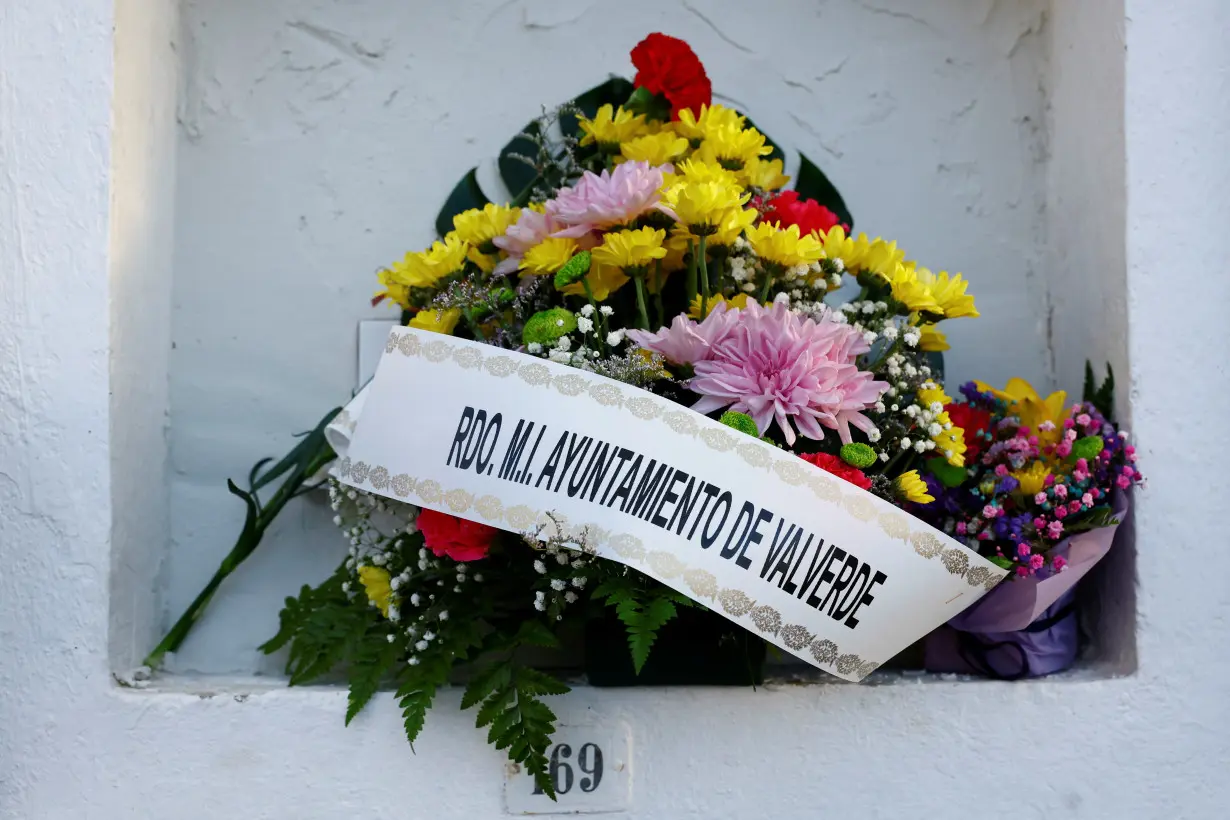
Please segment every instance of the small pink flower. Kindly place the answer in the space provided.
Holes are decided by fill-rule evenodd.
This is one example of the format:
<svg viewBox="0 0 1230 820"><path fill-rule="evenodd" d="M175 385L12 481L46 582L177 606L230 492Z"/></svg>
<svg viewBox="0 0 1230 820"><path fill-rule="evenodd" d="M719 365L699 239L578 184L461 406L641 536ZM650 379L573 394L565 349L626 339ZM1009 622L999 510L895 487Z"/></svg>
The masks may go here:
<svg viewBox="0 0 1230 820"><path fill-rule="evenodd" d="M1055 570L1062 572L1067 566L1067 560L1061 556L1056 556L1052 563Z"/></svg>
<svg viewBox="0 0 1230 820"><path fill-rule="evenodd" d="M1002 478L1008 474L1008 467L1004 464L998 464L995 469L995 475Z"/></svg>
<svg viewBox="0 0 1230 820"><path fill-rule="evenodd" d="M1072 446L1070 441L1064 440L1056 446L1055 451L1056 455L1062 458L1066 458L1071 452Z"/></svg>
<svg viewBox="0 0 1230 820"><path fill-rule="evenodd" d="M1018 545L1018 554L1022 557L1028 556L1030 554L1031 550L1030 546L1026 543L1022 543Z"/></svg>
<svg viewBox="0 0 1230 820"><path fill-rule="evenodd" d="M1038 426L1039 431L1044 432L1049 432L1054 431L1056 427L1054 422L1048 419L1040 423Z"/></svg>
<svg viewBox="0 0 1230 820"><path fill-rule="evenodd" d="M1047 496L1045 492L1040 492L1035 495L1034 499L1035 503L1039 505L1044 504L1048 500Z"/></svg>
<svg viewBox="0 0 1230 820"><path fill-rule="evenodd" d="M1068 513L1067 508L1062 505L1058 505L1053 512L1054 516L1058 519L1062 519L1066 517Z"/></svg>
<svg viewBox="0 0 1230 820"><path fill-rule="evenodd" d="M1068 503L1068 509L1070 514L1075 514L1080 512L1082 508L1082 503L1078 500L1074 500Z"/></svg>
<svg viewBox="0 0 1230 820"><path fill-rule="evenodd" d="M1119 488L1123 489L1127 489L1130 485L1131 481L1128 477L1124 475L1120 475L1116 480L1116 484Z"/></svg>
<svg viewBox="0 0 1230 820"><path fill-rule="evenodd" d="M766 308L751 300L744 309L733 309L721 303L700 323L677 316L671 327L655 332L629 330L628 337L639 346L659 353L672 362L692 365L695 375L688 383L689 389L701 396L692 409L705 414L725 408L751 415L762 436L774 420L791 446L799 435L819 441L824 436L823 427L837 431L843 444L851 442L850 424L867 433L875 426L861 411L873 406L889 385L875 380L873 374L857 369L856 357L870 348L859 332L848 325L837 323L826 313L817 321L792 312L784 301Z"/></svg>
<svg viewBox="0 0 1230 820"><path fill-rule="evenodd" d="M961 535L965 535L967 530L966 522L956 522L956 530L957 534Z"/></svg>
<svg viewBox="0 0 1230 820"><path fill-rule="evenodd" d="M1039 516L1034 519L1033 523L1035 528L1040 530L1044 528L1046 524L1046 520L1043 516Z"/></svg>
<svg viewBox="0 0 1230 820"><path fill-rule="evenodd" d="M673 170L671 166L651 166L645 161L632 161L619 164L613 171L603 170L599 175L587 170L573 186L560 189L555 198L546 203L546 212L563 226L554 232L553 236L579 238L595 230L628 224L647 211L657 210L676 220L675 213L660 202L660 190L664 181L663 172Z"/></svg>
<svg viewBox="0 0 1230 820"><path fill-rule="evenodd" d="M1043 556L1039 554L1035 554L1030 559L1029 566L1030 564L1031 569L1036 570L1040 569L1044 565L1045 561Z"/></svg>
<svg viewBox="0 0 1230 820"><path fill-rule="evenodd" d="M1065 430L1073 427L1075 422L1070 418L1065 418L1063 421L1063 426Z"/></svg>
<svg viewBox="0 0 1230 820"><path fill-rule="evenodd" d="M999 514L999 510L993 505L989 504L984 506L983 511L983 515L988 518L995 518Z"/></svg>
<svg viewBox="0 0 1230 820"><path fill-rule="evenodd" d="M1059 521L1052 521L1047 527L1047 533L1051 539L1059 539L1063 531L1063 524Z"/></svg>
<svg viewBox="0 0 1230 820"><path fill-rule="evenodd" d="M1078 436L1076 429L1070 429L1066 432L1065 437L1067 441L1075 441Z"/></svg>
<svg viewBox="0 0 1230 820"><path fill-rule="evenodd" d="M1020 577L1027 577L1031 574L1028 568L1024 566L1020 566L1016 568L1016 574Z"/></svg>
<svg viewBox="0 0 1230 820"><path fill-rule="evenodd" d="M1068 487L1064 484L1060 483L1055 485L1054 490L1057 497L1061 498L1066 498L1068 491Z"/></svg>

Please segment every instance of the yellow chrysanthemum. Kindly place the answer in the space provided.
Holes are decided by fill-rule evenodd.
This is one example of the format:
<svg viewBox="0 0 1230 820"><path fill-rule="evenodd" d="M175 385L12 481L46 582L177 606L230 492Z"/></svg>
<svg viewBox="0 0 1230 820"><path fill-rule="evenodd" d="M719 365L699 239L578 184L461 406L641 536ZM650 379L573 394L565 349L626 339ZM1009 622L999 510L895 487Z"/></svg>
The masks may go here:
<svg viewBox="0 0 1230 820"><path fill-rule="evenodd" d="M716 224L716 231L707 238L707 243L710 247L717 246L730 246L741 236L752 227L759 214L754 208L739 208L729 209Z"/></svg>
<svg viewBox="0 0 1230 820"><path fill-rule="evenodd" d="M766 137L755 128L739 128L728 126L708 129L698 152L698 157L707 162L715 162L726 168L737 170L741 169L749 162L772 153L772 148L766 144Z"/></svg>
<svg viewBox="0 0 1230 820"><path fill-rule="evenodd" d="M1011 472L1011 476L1020 483L1016 491L1025 496L1033 496L1044 489L1046 480L1052 471L1041 461L1034 461L1026 469Z"/></svg>
<svg viewBox="0 0 1230 820"><path fill-rule="evenodd" d="M853 273L860 269L868 247L865 235L860 235L859 241L847 235L845 229L840 225L835 225L822 238L825 259L841 260L845 269Z"/></svg>
<svg viewBox="0 0 1230 820"><path fill-rule="evenodd" d="M740 293L729 299L719 294L709 297L705 313L706 317L718 304L723 303L732 308L742 309L746 307L749 297L747 293ZM701 319L701 309L702 297L698 294L690 305L687 316L694 319Z"/></svg>
<svg viewBox="0 0 1230 820"><path fill-rule="evenodd" d="M378 282L385 287L376 293L372 304L377 304L384 299L389 299L405 309L410 307L409 297L410 293L409 287L396 281L391 270L383 269L377 273Z"/></svg>
<svg viewBox="0 0 1230 820"><path fill-rule="evenodd" d="M676 166L676 172L664 185L664 189L681 186L687 183L715 182L732 187L740 187L737 176L733 171L729 170L714 162L708 162L694 157L680 162Z"/></svg>
<svg viewBox="0 0 1230 820"><path fill-rule="evenodd" d="M665 257L667 252L663 245L666 235L664 230L645 227L634 230L630 229L607 233L604 237L602 244L592 250L592 259L599 264L612 266L624 270L646 268L652 261Z"/></svg>
<svg viewBox="0 0 1230 820"><path fill-rule="evenodd" d="M402 261L394 262L388 271L393 282L408 287L431 287L440 279L461 270L468 255L469 246L454 233L450 233L441 241L436 241L427 251L407 253Z"/></svg>
<svg viewBox="0 0 1230 820"><path fill-rule="evenodd" d="M454 231L461 240L478 248L489 244L495 237L503 235L509 227L517 222L521 212L521 208L501 206L489 203L481 209L471 209L456 215L453 219Z"/></svg>
<svg viewBox="0 0 1230 820"><path fill-rule="evenodd" d="M930 438L935 442L937 452L942 454L950 465L956 467L964 467L966 448L963 428L953 425L947 412L942 412L935 418L935 423L941 426L941 431Z"/></svg>
<svg viewBox="0 0 1230 820"><path fill-rule="evenodd" d="M965 294L968 283L960 274L950 277L945 270L936 275L924 267L918 270L918 281L928 289L942 314L947 318L978 317L979 313L975 308L973 296Z"/></svg>
<svg viewBox="0 0 1230 820"><path fill-rule="evenodd" d="M1056 443L1062 434L1062 424L1067 415L1066 391L1056 391L1043 399L1027 381L1013 377L1002 391L980 381L975 382L977 389L982 392L988 392L1007 403L1011 412L1019 418L1022 425L1029 428L1032 434L1037 435L1041 444L1045 445Z"/></svg>
<svg viewBox="0 0 1230 820"><path fill-rule="evenodd" d="M706 181L687 181L668 190L666 200L667 204L678 216L679 223L695 233L709 233L735 210L740 210L749 198L737 184L726 180L713 179Z"/></svg>
<svg viewBox="0 0 1230 820"><path fill-rule="evenodd" d="M668 131L662 131L657 133L640 136L620 144L620 161L643 161L653 166L657 166L672 163L687 153L690 147L687 139Z"/></svg>
<svg viewBox="0 0 1230 820"><path fill-rule="evenodd" d="M930 409L931 405L937 403L942 406L946 406L952 402L952 398L946 393L942 387L931 381L923 382L923 384L917 392L917 396L921 405L925 408Z"/></svg>
<svg viewBox="0 0 1230 820"><path fill-rule="evenodd" d="M919 329L921 334L918 346L922 351L936 352L949 350L950 346L946 339L945 335L939 330L935 324L924 324Z"/></svg>
<svg viewBox="0 0 1230 820"><path fill-rule="evenodd" d="M602 150L616 154L620 149L620 145L649 132L644 115L633 113L622 108L616 109L609 103L600 107L593 119L578 117L578 124L584 135L580 141L581 145L597 143Z"/></svg>
<svg viewBox="0 0 1230 820"><path fill-rule="evenodd" d="M939 307L929 289L918 280L916 270L911 266L898 262L890 271L880 273L891 285L893 298L906 306L909 311L939 313Z"/></svg>
<svg viewBox="0 0 1230 820"><path fill-rule="evenodd" d="M501 258L500 253L483 253L476 247L471 246L467 253L467 258L477 266L481 270L486 273L491 273L498 264Z"/></svg>
<svg viewBox="0 0 1230 820"><path fill-rule="evenodd" d="M764 260L786 267L809 265L823 257L823 248L819 240L812 234L801 236L797 224L784 229L775 224L763 223L746 231L746 238L757 256Z"/></svg>
<svg viewBox="0 0 1230 820"><path fill-rule="evenodd" d="M679 119L671 124L672 131L692 141L698 142L708 136L712 131L724 128L743 129L747 119L734 110L718 104L702 105L700 114L696 115L689 109L684 109L679 112Z"/></svg>
<svg viewBox="0 0 1230 820"><path fill-rule="evenodd" d="M934 497L929 494L927 486L920 477L917 470L910 470L898 476L895 482L897 488L905 499L914 503L927 504L934 501Z"/></svg>
<svg viewBox="0 0 1230 820"><path fill-rule="evenodd" d="M441 333L447 335L452 334L461 316L461 310L457 308L450 308L445 310L427 309L421 310L409 321L408 326L423 330Z"/></svg>
<svg viewBox="0 0 1230 820"><path fill-rule="evenodd" d="M600 263L596 258L591 261L591 267L585 279L595 300L600 302L605 300L613 293L630 281L620 268L608 264ZM565 294L581 296L585 295L584 284L577 282L566 286L559 291Z"/></svg>
<svg viewBox="0 0 1230 820"><path fill-rule="evenodd" d="M784 166L782 160L778 159L771 160L755 157L745 163L743 167L737 174L739 182L746 187L754 187L764 191L777 190L789 183L790 177L783 173Z"/></svg>
<svg viewBox="0 0 1230 820"><path fill-rule="evenodd" d="M522 258L521 267L523 273L534 275L553 275L557 272L574 256L578 249L578 244L575 239L559 237L548 237L527 251Z"/></svg>
<svg viewBox="0 0 1230 820"><path fill-rule="evenodd" d="M877 273L889 280L899 266L904 265L908 269L912 279L917 280L914 264L905 262L904 251L898 248L895 241L889 242L877 237L876 239L868 243L860 261L859 268ZM866 242L865 236L860 235L859 239L860 243Z"/></svg>
<svg viewBox="0 0 1230 820"><path fill-rule="evenodd" d="M359 579L369 600L379 608L382 614L387 617L391 598L391 577L389 572L383 568L367 565L359 567L358 572Z"/></svg>

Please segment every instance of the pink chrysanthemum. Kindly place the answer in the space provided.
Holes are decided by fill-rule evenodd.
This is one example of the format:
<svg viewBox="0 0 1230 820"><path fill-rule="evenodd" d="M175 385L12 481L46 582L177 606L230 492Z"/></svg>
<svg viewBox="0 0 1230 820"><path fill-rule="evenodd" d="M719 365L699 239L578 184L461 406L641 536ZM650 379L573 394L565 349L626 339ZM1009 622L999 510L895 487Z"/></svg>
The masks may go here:
<svg viewBox="0 0 1230 820"><path fill-rule="evenodd" d="M751 416L762 436L774 420L791 446L798 436L822 440L825 427L836 430L844 443L851 442L850 424L867 433L874 424L861 412L874 404L889 385L858 369L855 358L870 349L859 332L824 315L819 321L793 314L784 301L765 309L751 300L742 311L720 304L700 323L678 317L672 326L656 332L628 331L631 340L677 363L693 365L694 375L687 387L702 397L692 408L705 414L725 407Z"/></svg>
<svg viewBox="0 0 1230 820"><path fill-rule="evenodd" d="M521 260L525 253L562 227L552 216L523 207L517 222L507 228L504 234L493 239L493 244L507 253L508 257L497 265L494 272L499 275L515 272L520 266Z"/></svg>
<svg viewBox="0 0 1230 820"><path fill-rule="evenodd" d="M620 164L612 171L603 170L600 175L587 171L574 186L559 190L555 198L546 203L546 212L564 227L554 232L553 236L579 238L592 231L629 223L645 212L656 209L675 219L675 214L660 202L660 189L664 181L663 172L673 170L670 166L651 166L645 161L631 161Z"/></svg>

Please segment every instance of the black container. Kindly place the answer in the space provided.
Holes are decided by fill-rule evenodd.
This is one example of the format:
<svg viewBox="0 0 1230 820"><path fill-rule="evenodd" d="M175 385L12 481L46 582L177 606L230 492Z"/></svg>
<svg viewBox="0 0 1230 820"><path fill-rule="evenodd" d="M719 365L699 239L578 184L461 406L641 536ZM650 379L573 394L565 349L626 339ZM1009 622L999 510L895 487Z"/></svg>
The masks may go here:
<svg viewBox="0 0 1230 820"><path fill-rule="evenodd" d="M590 620L586 625L585 642L585 670L590 684L598 687L695 685L750 686L763 684L766 643L719 615L707 610L681 607L677 617L663 626L644 666L639 675L634 670L624 625L618 619L613 608L606 608L601 616Z"/></svg>

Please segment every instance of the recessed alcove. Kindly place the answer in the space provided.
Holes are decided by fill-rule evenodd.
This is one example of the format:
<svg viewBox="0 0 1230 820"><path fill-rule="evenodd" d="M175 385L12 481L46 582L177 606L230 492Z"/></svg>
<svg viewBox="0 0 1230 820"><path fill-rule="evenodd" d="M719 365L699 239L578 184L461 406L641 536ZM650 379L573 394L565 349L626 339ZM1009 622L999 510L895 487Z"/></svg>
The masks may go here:
<svg viewBox="0 0 1230 820"><path fill-rule="evenodd" d="M632 75L626 52L647 32L661 30L687 39L705 62L717 93L749 113L778 142L807 151L842 192L861 230L894 238L924 265L966 274L983 317L949 323L948 380L1026 378L1040 387L1076 387L1085 358L1126 363L1124 211L1122 20L1066 0L946 0L926 5L896 0L761 3L464 2L407 4L386 0L188 0L149 4L163 15L119 27L117 95L117 156L113 219L117 265L130 267L113 310L120 336L112 366L149 398L117 423L137 444L115 457L116 492L128 502L113 545L112 659L117 669L130 667L191 600L229 549L243 519L243 507L224 487L261 457L280 454L355 388L358 322L390 315L369 305L376 268L431 240L435 212L458 177L474 164L483 165L540 106L557 104L614 73ZM288 508L256 553L223 587L169 669L186 675L278 675L281 667L255 648L273 632L283 597L324 578L345 553L325 503L310 497ZM1134 668L1134 556L1129 538L1085 585L1093 640L1079 680Z"/></svg>

